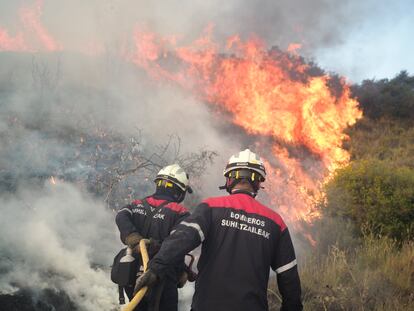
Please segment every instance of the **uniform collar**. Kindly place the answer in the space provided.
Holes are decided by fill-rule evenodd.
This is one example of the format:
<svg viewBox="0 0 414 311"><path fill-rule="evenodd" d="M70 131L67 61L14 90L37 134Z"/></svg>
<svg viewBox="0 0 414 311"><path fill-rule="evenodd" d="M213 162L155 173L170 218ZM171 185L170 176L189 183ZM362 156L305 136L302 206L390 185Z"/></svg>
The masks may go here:
<svg viewBox="0 0 414 311"><path fill-rule="evenodd" d="M176 201L170 196L166 194L158 194L156 193L151 196L151 197L158 200L164 200L174 202Z"/></svg>
<svg viewBox="0 0 414 311"><path fill-rule="evenodd" d="M246 194L254 198L255 196L255 194L246 190L237 189L237 190L232 191L231 195L238 194Z"/></svg>

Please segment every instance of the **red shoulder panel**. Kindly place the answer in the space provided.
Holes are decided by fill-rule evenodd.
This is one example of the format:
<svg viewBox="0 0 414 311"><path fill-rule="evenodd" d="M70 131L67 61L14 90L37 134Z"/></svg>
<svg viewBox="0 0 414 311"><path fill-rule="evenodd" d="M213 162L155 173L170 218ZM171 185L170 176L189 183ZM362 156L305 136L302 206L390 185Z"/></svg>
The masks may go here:
<svg viewBox="0 0 414 311"><path fill-rule="evenodd" d="M141 200L134 200L134 202L133 200L131 204L136 205L140 204L141 202Z"/></svg>
<svg viewBox="0 0 414 311"><path fill-rule="evenodd" d="M182 205L178 203L174 202L171 202L164 206L164 207L169 209L177 213L181 214L188 213L188 209L186 208ZM158 206L164 202L166 200L159 200L152 197L148 197L147 200L150 205L154 206Z"/></svg>
<svg viewBox="0 0 414 311"><path fill-rule="evenodd" d="M267 218L271 220L275 223L280 227L281 231L284 231L287 227L282 218L278 213L272 210L266 206L262 204L247 194L240 193L236 194L228 195L227 196L208 198L202 202L208 204L212 208L230 208L238 210L242 210L248 213L252 214L256 214Z"/></svg>

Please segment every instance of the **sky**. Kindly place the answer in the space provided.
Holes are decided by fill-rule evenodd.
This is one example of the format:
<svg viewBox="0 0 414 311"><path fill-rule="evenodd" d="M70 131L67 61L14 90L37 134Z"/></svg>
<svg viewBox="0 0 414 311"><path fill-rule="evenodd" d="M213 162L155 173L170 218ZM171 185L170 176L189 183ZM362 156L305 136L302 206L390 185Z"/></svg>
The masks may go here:
<svg viewBox="0 0 414 311"><path fill-rule="evenodd" d="M276 45L285 48L291 43L300 43L303 47L297 52L314 60L328 71L334 71L345 76L352 82L359 82L364 79L372 79L391 78L401 70L407 70L412 74L414 70L414 44L412 39L414 26L414 1L410 0L387 1L383 0L347 1L329 0L302 0L286 1L255 0L249 1L236 0L220 1L216 0L172 1L155 2L124 0L93 0L89 1L71 0L20 0L16 1L0 0L0 28L7 29L10 35L16 34L21 27L18 21L19 7L41 3L43 8L40 19L53 37L65 46L93 45L100 41L107 45L130 35L132 28L138 26L167 35L177 35L190 39L199 35L207 25L214 25L214 36L223 38L236 34L247 37L253 34L263 39L269 47Z"/></svg>
<svg viewBox="0 0 414 311"><path fill-rule="evenodd" d="M387 5L372 8L364 19L350 31L344 35L342 42L333 46L328 46L320 48L313 52L314 57L323 68L330 69L348 77L353 81L358 82L364 79L375 79L390 78L397 74L400 70L407 70L410 74L414 74L414 1L406 0L399 0L392 4L390 0Z"/></svg>

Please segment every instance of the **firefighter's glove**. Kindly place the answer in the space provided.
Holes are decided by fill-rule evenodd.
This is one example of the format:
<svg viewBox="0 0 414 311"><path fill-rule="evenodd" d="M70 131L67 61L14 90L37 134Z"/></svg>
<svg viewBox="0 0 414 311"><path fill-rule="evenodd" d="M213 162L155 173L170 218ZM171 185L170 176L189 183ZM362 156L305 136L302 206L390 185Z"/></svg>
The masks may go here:
<svg viewBox="0 0 414 311"><path fill-rule="evenodd" d="M150 241L148 248L148 253L150 258L151 258L160 250L162 242L158 240L151 238Z"/></svg>
<svg viewBox="0 0 414 311"><path fill-rule="evenodd" d="M144 287L150 287L155 284L158 280L159 279L156 273L149 269L137 279L136 284L134 290L134 295L141 289Z"/></svg>
<svg viewBox="0 0 414 311"><path fill-rule="evenodd" d="M188 275L186 271L183 271L179 278L177 285L178 289L179 288L185 287L184 286L188 280Z"/></svg>
<svg viewBox="0 0 414 311"><path fill-rule="evenodd" d="M137 250L136 247L140 242L142 238L142 236L136 232L133 232L127 236L125 240L125 244L129 246L131 248L135 250Z"/></svg>
<svg viewBox="0 0 414 311"><path fill-rule="evenodd" d="M187 272L186 270L187 274L188 280L190 282L195 282L198 276L197 273L196 273L190 269L189 268Z"/></svg>

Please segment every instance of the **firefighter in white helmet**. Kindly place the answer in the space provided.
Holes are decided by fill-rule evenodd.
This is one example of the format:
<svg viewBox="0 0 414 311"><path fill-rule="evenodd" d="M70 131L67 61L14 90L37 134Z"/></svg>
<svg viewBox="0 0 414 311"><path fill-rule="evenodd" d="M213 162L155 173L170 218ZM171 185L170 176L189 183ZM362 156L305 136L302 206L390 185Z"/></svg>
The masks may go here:
<svg viewBox="0 0 414 311"><path fill-rule="evenodd" d="M189 215L188 210L180 204L184 199L187 192L192 193L192 189L189 185L189 175L177 164L173 164L162 168L156 176L154 181L156 186L155 193L143 199L137 200L119 210L116 217L116 222L119 228L122 242L133 249L138 250L138 244L142 238L150 239L149 252L150 258L157 252L160 247L162 242L181 221ZM154 310L154 305L159 304L159 311L177 311L178 300L177 284L185 269L183 255L180 261L170 267L163 278L162 283L152 289L138 306L135 310L138 311ZM129 286L125 287L125 291L131 300L135 283Z"/></svg>
<svg viewBox="0 0 414 311"><path fill-rule="evenodd" d="M192 311L226 311L230 310L247 311L259 311L268 310L267 291L270 267L276 272L278 285L282 298L282 311L298 311L303 309L301 301L301 288L293 245L286 225L278 213L257 201L255 197L266 177L265 168L260 158L250 150L246 149L231 157L224 171L226 182L222 189L226 189L230 195L210 198L203 201L188 218L181 222L174 233L165 240L159 252L150 262L148 271L138 280L136 289L155 282L187 252L202 244L202 249L198 265L199 274L196 283L192 306Z"/></svg>
<svg viewBox="0 0 414 311"><path fill-rule="evenodd" d="M169 165L161 169L158 173L154 181L156 183L158 192L161 192L172 196L176 202L181 202L184 200L186 192L192 194L192 189L189 185L189 177L187 173L177 164L172 164L174 165ZM171 183L172 185L168 184Z"/></svg>
<svg viewBox="0 0 414 311"><path fill-rule="evenodd" d="M226 182L225 186L221 186L220 189L225 189L231 194L235 186L241 182L245 183L247 181L250 185L249 190L251 190L250 194L254 197L256 196L259 189L261 183L265 181L266 173L265 168L262 161L259 156L254 153L248 149L242 151L235 155L231 156L224 170L223 174L226 178Z"/></svg>

